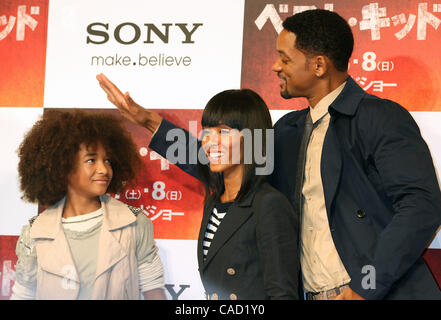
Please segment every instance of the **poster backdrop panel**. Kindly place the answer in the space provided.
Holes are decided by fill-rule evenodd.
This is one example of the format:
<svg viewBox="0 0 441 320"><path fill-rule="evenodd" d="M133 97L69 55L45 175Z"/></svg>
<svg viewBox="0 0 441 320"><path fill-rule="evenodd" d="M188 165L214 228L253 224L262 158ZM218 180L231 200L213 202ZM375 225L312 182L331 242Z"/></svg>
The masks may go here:
<svg viewBox="0 0 441 320"><path fill-rule="evenodd" d="M160 239L156 241L159 250L158 252L165 269L165 284L167 296L168 299L181 300L200 300L205 299L205 292L198 272L197 253L197 240L170 240Z"/></svg>
<svg viewBox="0 0 441 320"><path fill-rule="evenodd" d="M0 300L6 300L10 298L11 292L12 287L15 281L15 268L14 268L17 258L15 252L16 243L19 237L15 236L6 236L0 235L0 285L1 283L0 292Z"/></svg>
<svg viewBox="0 0 441 320"><path fill-rule="evenodd" d="M282 24L283 20L295 13L314 8L326 9L337 12L347 20L352 29L355 40L355 47L350 62L349 73L359 85L369 93L396 101L409 110L416 111L441 111L441 68L438 63L441 35L441 9L438 1L424 1L414 0L402 1L386 0L379 2L371 2L362 0L342 1L319 0L315 1L284 1L250 0L245 2L244 44L242 70L242 86L254 89L261 94L270 107L276 109L300 109L308 106L305 99L285 100L281 98L278 91L273 88L279 87L279 80L271 68L277 59L276 44L277 35L283 29Z"/></svg>
<svg viewBox="0 0 441 320"><path fill-rule="evenodd" d="M21 142L25 134L39 118L43 112L42 108L5 108L0 108L0 136L3 137L1 144L2 153L0 163L0 235L16 235L20 234L22 226L28 223L28 219L37 214L37 205L28 203L21 200L22 194L20 190L18 175L18 163L19 161L17 152Z"/></svg>
<svg viewBox="0 0 441 320"><path fill-rule="evenodd" d="M97 89L96 74L103 72L125 90L129 90L133 97L138 97L138 102L145 106L160 108L203 108L210 97L222 90L240 86L243 19L244 2L236 0L217 1L195 0L182 2L178 0L164 1L151 1L133 0L122 3L118 0L101 0L95 1L79 0L51 1L49 15L47 61L44 106L53 108L86 106L94 108L102 108L105 103Z"/></svg>
<svg viewBox="0 0 441 320"><path fill-rule="evenodd" d="M199 229L202 218L204 187L200 181L184 172L175 165L171 163L152 150L148 148L151 138L151 133L143 127L134 124L123 118L118 110L114 109L84 109L89 112L107 112L123 120L137 146L139 154L145 166L138 177L135 185L128 187L119 194L112 194L116 199L141 209L143 213L152 220L156 239L171 239L194 240L198 239ZM196 137L201 130L200 121L202 110L179 110L168 109L164 110L157 110L160 115L184 129L190 130ZM176 143L184 143L177 138ZM45 112L51 108L44 108ZM72 109L62 109L67 111Z"/></svg>
<svg viewBox="0 0 441 320"><path fill-rule="evenodd" d="M46 53L46 41L48 10L48 0L9 0L0 2L0 68L1 72L0 79L0 107L43 107L44 76Z"/></svg>

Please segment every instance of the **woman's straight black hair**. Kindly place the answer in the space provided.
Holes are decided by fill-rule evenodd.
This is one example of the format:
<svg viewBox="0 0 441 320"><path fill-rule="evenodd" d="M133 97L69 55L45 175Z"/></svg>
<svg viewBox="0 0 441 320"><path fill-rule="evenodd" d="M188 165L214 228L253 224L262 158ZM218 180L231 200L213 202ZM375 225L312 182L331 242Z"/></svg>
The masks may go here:
<svg viewBox="0 0 441 320"><path fill-rule="evenodd" d="M254 129L262 129L262 150L266 151L266 129L272 129L272 120L267 106L263 99L255 92L249 89L234 89L221 92L212 97L207 104L203 112L201 123L203 128L224 125L240 131L244 129L250 129L252 134L252 147L251 149L254 153ZM198 171L200 179L204 182L205 188L205 201L212 197L219 198L224 191L223 173L212 173L208 165L203 165L198 162ZM234 201L240 201L249 193L252 188L262 183L265 177L256 175L257 166L253 155L251 164L244 164L244 175L242 181L241 188Z"/></svg>

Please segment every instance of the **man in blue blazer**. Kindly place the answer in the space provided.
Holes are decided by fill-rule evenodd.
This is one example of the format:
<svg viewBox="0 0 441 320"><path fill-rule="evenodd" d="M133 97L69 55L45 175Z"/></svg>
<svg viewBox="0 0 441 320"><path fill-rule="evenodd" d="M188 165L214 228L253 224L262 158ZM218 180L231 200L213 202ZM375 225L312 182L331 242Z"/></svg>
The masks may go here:
<svg viewBox="0 0 441 320"><path fill-rule="evenodd" d="M353 47L353 35L345 20L335 13L324 10L309 10L286 19L277 41L279 56L273 68L281 80L281 94L283 98L306 97L311 107L300 111L288 113L275 124L275 169L270 179L272 184L287 196L297 209L301 223L301 261L303 285L308 299L428 299L441 299L441 292L421 256L441 222L441 194L430 153L412 116L397 103L367 94L347 73L348 63ZM308 141L304 134L307 120L312 117L312 134ZM306 150L302 159L301 140L306 138Z"/></svg>
<svg viewBox="0 0 441 320"><path fill-rule="evenodd" d="M370 95L362 90L347 73L349 59L353 49L353 35L345 20L335 13L324 10L309 10L286 19L277 41L278 59L272 68L280 78L281 95L285 98L306 97L311 105L307 109L288 113L275 124L274 171L268 180L291 200L301 223L300 238L301 250L298 254L301 261L303 286L306 299L441 299L441 292L421 256L441 223L441 195L430 153L415 122L407 111L396 103ZM127 93L123 94L103 74L96 77L111 100L125 117L155 133L155 141L164 141L168 131L176 127L155 113L136 104ZM190 172L194 164L187 168Z"/></svg>

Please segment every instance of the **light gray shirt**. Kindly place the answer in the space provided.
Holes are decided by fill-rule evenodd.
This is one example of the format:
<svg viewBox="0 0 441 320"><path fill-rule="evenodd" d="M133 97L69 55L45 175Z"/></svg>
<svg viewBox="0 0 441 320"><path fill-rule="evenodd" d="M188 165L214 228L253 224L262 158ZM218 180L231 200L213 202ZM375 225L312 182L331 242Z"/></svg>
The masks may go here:
<svg viewBox="0 0 441 320"><path fill-rule="evenodd" d="M305 172L305 178L302 191L303 197L303 204L301 228L301 263L303 280L303 284L305 292L319 292L329 290L350 282L350 278L340 258L336 249L331 235L324 196L324 191L321 176L321 161L324 139L329 126L330 116L328 110L329 105L336 99L343 89L346 82L323 98L315 107L310 109L310 112L314 127L309 142L306 153Z"/></svg>

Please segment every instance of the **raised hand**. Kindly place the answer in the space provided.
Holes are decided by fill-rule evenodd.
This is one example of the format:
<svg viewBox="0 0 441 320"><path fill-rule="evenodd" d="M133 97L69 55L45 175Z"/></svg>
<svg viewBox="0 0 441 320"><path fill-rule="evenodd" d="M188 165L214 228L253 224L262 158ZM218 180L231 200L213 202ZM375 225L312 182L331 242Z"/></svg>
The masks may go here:
<svg viewBox="0 0 441 320"><path fill-rule="evenodd" d="M124 94L119 90L117 86L110 81L105 75L101 73L96 76L102 89L106 92L108 100L117 107L120 112L123 116L129 120L134 123L143 126L152 132L156 132L155 131L162 121L162 117L155 112L150 111L137 104L130 96L128 92Z"/></svg>

